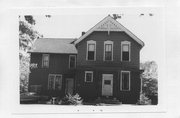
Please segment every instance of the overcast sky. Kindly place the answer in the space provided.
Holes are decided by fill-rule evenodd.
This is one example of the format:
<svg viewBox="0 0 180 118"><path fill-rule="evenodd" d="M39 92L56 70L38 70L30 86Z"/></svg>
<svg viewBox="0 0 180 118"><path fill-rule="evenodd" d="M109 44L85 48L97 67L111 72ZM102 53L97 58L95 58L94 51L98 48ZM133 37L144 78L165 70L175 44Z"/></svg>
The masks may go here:
<svg viewBox="0 0 180 118"><path fill-rule="evenodd" d="M35 29L42 34L43 34L44 38L78 38L81 36L81 32L84 31L86 32L100 21L109 14L111 15L114 13L119 14L123 14L122 18L117 20L119 22L127 28L144 42L145 44L141 51L141 61L150 61L152 60L157 61L161 61L159 57L162 53L161 47L163 43L164 39L163 40L164 36L163 17L163 10L160 8L156 9L146 8L141 9L137 8L133 8L129 9L125 8L127 9L111 9L107 11L108 10L98 9L94 9L88 10L86 9L82 11L78 9L78 12L72 13L69 11L63 12L59 14L53 14L51 18L47 18L43 15L38 15L34 16L34 17L36 21ZM153 16L148 15L153 13ZM145 15L140 15L141 13Z"/></svg>

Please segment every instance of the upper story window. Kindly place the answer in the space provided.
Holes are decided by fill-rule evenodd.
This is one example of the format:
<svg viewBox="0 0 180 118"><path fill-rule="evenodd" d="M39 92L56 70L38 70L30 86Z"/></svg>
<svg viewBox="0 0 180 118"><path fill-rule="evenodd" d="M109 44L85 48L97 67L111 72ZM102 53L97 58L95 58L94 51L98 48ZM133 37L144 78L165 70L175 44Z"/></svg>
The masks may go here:
<svg viewBox="0 0 180 118"><path fill-rule="evenodd" d="M75 68L76 66L76 55L69 55L69 68Z"/></svg>
<svg viewBox="0 0 180 118"><path fill-rule="evenodd" d="M105 41L104 44L104 60L107 61L112 61L113 59L113 42L111 41Z"/></svg>
<svg viewBox="0 0 180 118"><path fill-rule="evenodd" d="M121 84L120 85L122 86L120 87L122 91L130 91L130 71L122 71L121 74Z"/></svg>
<svg viewBox="0 0 180 118"><path fill-rule="evenodd" d="M62 88L62 75L58 74L49 74L48 81L48 90L61 90Z"/></svg>
<svg viewBox="0 0 180 118"><path fill-rule="evenodd" d="M131 60L130 57L130 46L131 48L130 42L126 41L122 41L124 42L121 42L121 61L130 61Z"/></svg>
<svg viewBox="0 0 180 118"><path fill-rule="evenodd" d="M85 71L85 82L93 82L93 71Z"/></svg>
<svg viewBox="0 0 180 118"><path fill-rule="evenodd" d="M96 41L94 41L90 40L92 41L87 41L87 49L86 60L96 60Z"/></svg>
<svg viewBox="0 0 180 118"><path fill-rule="evenodd" d="M42 68L48 68L49 66L49 54L43 54L42 57Z"/></svg>

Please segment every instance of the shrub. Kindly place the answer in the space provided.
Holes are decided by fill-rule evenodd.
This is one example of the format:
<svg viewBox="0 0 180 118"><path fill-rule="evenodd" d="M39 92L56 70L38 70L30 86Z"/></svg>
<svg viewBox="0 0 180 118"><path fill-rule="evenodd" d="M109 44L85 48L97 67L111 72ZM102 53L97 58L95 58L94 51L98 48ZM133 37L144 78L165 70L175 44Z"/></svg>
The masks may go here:
<svg viewBox="0 0 180 118"><path fill-rule="evenodd" d="M79 95L80 94L70 95L72 94L67 94L63 99L62 97L61 104L64 105L81 105L83 100L81 98Z"/></svg>
<svg viewBox="0 0 180 118"><path fill-rule="evenodd" d="M146 96L144 95L146 94L142 94L141 93L140 98L137 103L137 104L142 105L151 105L151 100Z"/></svg>

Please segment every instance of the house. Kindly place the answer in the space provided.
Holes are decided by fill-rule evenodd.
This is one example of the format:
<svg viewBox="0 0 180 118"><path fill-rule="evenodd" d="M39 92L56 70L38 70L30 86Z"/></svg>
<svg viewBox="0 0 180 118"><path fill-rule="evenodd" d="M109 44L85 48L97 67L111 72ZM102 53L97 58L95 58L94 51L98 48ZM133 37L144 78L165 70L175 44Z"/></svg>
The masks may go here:
<svg viewBox="0 0 180 118"><path fill-rule="evenodd" d="M140 65L140 51L144 45L142 41L117 21L112 18L111 16L107 16L92 28L86 32L83 32L81 37L77 39L53 39L47 38L37 39L31 51L31 64L35 64L38 66L36 68L32 68L29 78L29 90L34 91L51 96L63 96L68 93L72 94L77 93L85 100L93 100L102 97L115 98L123 103L128 104L135 104L139 98L140 92L141 83L140 76L141 73L139 65Z"/></svg>

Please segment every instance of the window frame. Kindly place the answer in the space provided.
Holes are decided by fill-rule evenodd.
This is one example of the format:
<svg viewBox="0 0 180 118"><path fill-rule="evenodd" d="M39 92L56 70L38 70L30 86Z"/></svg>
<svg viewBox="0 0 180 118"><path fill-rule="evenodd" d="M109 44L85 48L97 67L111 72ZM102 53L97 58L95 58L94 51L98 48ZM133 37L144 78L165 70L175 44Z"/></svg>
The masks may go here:
<svg viewBox="0 0 180 118"><path fill-rule="evenodd" d="M104 44L104 51L103 60L106 61L113 61L113 41L107 40L109 41L105 41ZM107 60L105 59L106 57L105 53L106 55L106 45L110 45L108 44L112 45L112 51L111 49L112 54L111 52L111 58L112 56L111 60Z"/></svg>
<svg viewBox="0 0 180 118"><path fill-rule="evenodd" d="M69 69L72 69L76 68L76 55L69 55ZM75 57L75 66L73 67L74 68L70 67L71 57Z"/></svg>
<svg viewBox="0 0 180 118"><path fill-rule="evenodd" d="M85 71L85 82L89 83L93 82L93 71ZM87 81L86 74L88 73L92 74L91 81Z"/></svg>
<svg viewBox="0 0 180 118"><path fill-rule="evenodd" d="M96 61L96 41L90 40L88 42L87 40L87 44L86 55L86 61ZM89 48L89 44L91 44L95 45L94 49L95 47L94 54L94 59L92 60L88 60L88 56Z"/></svg>
<svg viewBox="0 0 180 118"><path fill-rule="evenodd" d="M126 62L130 62L131 60L131 43L128 41L122 41L121 44L121 61ZM128 53L129 51L129 60L123 60L123 45L128 45L129 49Z"/></svg>
<svg viewBox="0 0 180 118"><path fill-rule="evenodd" d="M131 72L129 71L121 71L120 86L120 91L130 91L131 89ZM128 77L129 81L129 86L128 90L123 90L122 86L123 82L122 84L123 77L122 79L123 75L122 77L123 73L128 73L129 75L129 79Z"/></svg>
<svg viewBox="0 0 180 118"><path fill-rule="evenodd" d="M42 68L49 68L50 56L49 54L42 54ZM44 57L47 56L48 56L48 65L46 66L44 66Z"/></svg>
<svg viewBox="0 0 180 118"><path fill-rule="evenodd" d="M62 80L63 82L62 78L62 74L49 74L48 77L48 90L60 90L58 91L62 90ZM55 84L56 80L55 82L56 76L60 76L61 78L61 88L59 89L55 89ZM53 81L53 85L52 89L50 89L49 82L50 76L54 76Z"/></svg>

